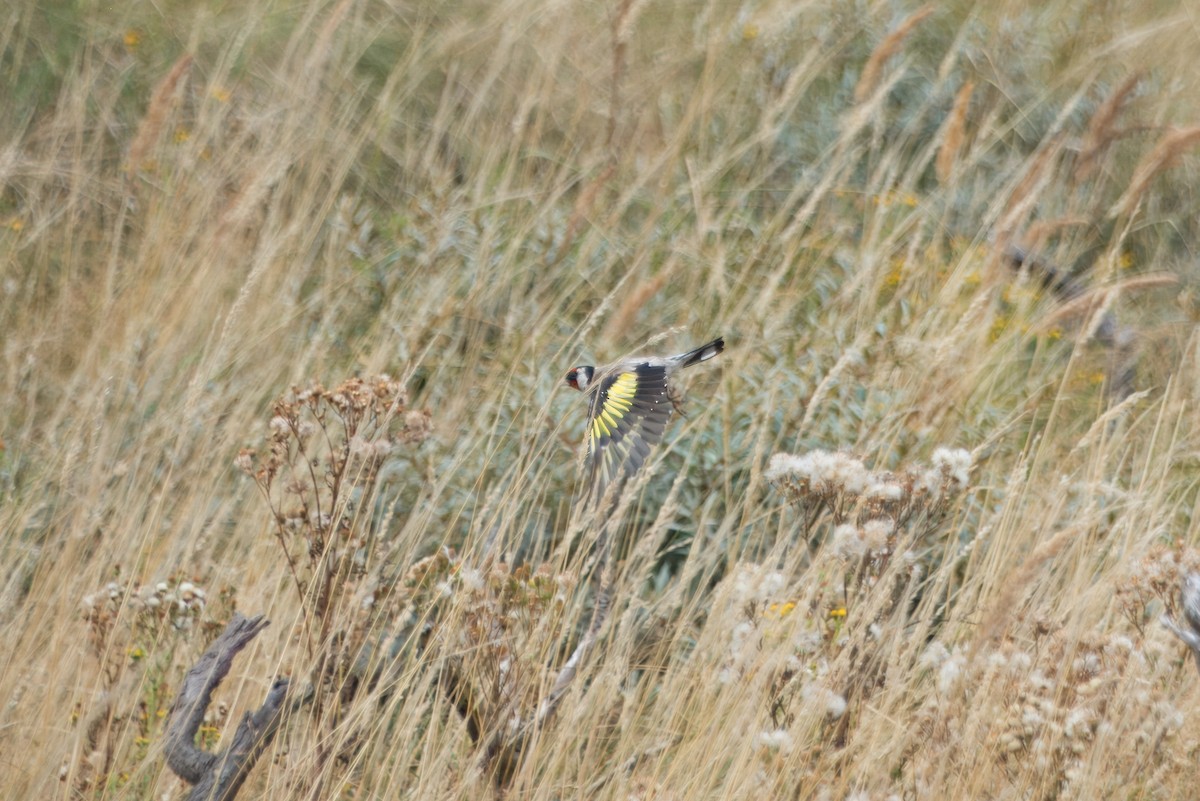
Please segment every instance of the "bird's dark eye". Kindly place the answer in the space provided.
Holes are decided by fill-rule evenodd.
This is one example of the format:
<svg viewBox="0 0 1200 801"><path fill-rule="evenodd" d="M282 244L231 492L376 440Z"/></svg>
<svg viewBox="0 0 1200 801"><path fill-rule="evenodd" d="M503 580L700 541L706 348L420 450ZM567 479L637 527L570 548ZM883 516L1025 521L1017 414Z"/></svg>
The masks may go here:
<svg viewBox="0 0 1200 801"><path fill-rule="evenodd" d="M569 384L573 385L577 383L578 371L577 369L570 369L566 375L565 379Z"/></svg>

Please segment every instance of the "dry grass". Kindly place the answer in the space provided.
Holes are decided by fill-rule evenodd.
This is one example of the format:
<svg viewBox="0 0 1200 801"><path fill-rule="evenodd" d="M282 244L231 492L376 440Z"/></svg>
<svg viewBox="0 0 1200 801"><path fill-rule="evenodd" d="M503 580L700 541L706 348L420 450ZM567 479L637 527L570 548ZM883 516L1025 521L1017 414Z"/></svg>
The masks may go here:
<svg viewBox="0 0 1200 801"><path fill-rule="evenodd" d="M283 672L313 688L239 798L988 799L1192 798L1200 736L1194 664L1158 621L1197 542L1197 343L1172 297L1195 282L1197 104L1193 17L1076 3L874 7L860 18L838 2L382 3L151 7L54 13L23 0L0 15L7 112L0 119L0 633L0 794L7 798L164 798L184 790L163 764L161 717L187 668L234 608L272 619L221 689L205 738L215 743ZM645 347L678 351L721 333L728 352L687 376L689 402L613 530L609 614L558 707L543 715L560 669L593 619L595 526L577 510L582 401L559 385L567 367ZM1078 272L1130 336L1121 363L1136 364L1135 394L1113 412L1112 348L1085 328L1036 278L1001 266L1010 239Z"/></svg>

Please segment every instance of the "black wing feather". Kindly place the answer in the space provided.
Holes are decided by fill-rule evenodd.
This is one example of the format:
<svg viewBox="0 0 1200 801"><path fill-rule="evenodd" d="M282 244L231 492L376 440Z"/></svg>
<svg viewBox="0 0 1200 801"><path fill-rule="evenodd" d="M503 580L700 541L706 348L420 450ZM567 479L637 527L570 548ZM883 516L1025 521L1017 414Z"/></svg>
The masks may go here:
<svg viewBox="0 0 1200 801"><path fill-rule="evenodd" d="M665 366L642 363L602 378L591 400L587 435L588 443L587 452L593 488L599 495L611 481L630 478L641 469L654 446L661 440L673 409L668 393Z"/></svg>

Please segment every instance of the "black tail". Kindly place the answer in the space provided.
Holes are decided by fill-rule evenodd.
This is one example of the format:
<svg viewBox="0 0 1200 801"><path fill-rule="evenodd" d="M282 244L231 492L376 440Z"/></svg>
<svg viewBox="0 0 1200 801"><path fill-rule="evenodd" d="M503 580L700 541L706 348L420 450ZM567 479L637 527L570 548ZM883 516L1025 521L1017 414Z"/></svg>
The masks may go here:
<svg viewBox="0 0 1200 801"><path fill-rule="evenodd" d="M679 357L681 361L680 367L688 367L694 365L712 358L719 354L724 350L724 338L720 337L704 345Z"/></svg>

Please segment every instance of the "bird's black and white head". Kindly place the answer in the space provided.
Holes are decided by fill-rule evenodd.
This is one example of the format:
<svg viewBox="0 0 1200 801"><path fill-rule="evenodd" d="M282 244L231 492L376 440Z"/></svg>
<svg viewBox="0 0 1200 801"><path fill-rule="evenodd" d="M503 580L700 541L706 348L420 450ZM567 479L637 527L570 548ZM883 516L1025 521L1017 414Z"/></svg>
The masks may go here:
<svg viewBox="0 0 1200 801"><path fill-rule="evenodd" d="M594 366L578 366L568 371L565 378L566 383L571 387L579 391L585 391L589 385L594 376L595 370Z"/></svg>

